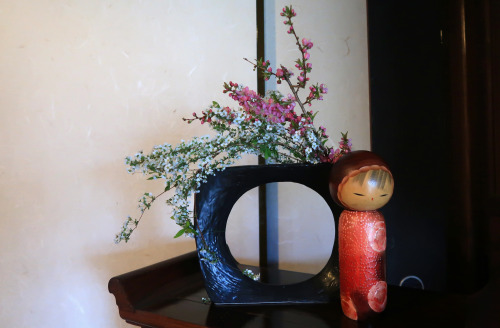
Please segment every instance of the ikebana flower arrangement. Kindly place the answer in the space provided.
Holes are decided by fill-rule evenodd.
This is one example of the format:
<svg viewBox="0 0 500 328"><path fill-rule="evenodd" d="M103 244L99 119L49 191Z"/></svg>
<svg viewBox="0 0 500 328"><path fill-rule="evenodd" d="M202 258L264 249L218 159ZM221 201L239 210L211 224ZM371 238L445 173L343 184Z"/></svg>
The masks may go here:
<svg viewBox="0 0 500 328"><path fill-rule="evenodd" d="M342 156L351 150L351 143L346 133L342 133L338 148L327 145L329 138L324 127L316 127L314 120L317 113L310 109L314 101L321 100L328 90L324 84L309 84L309 74L312 69L309 50L313 47L313 43L307 39L299 40L292 19L297 14L291 6L286 6L281 13L289 34L295 38L300 55L294 64L299 73L295 81L293 71L281 65L273 70L269 61L262 59L251 62L254 70L259 70L265 79L276 78L277 83L286 82L292 94L284 95L277 91L269 91L265 96L237 83L224 83L223 92L238 103L238 107L234 108L223 106L215 102L200 114L194 113L192 117L183 119L189 124L195 123L206 124L215 132L213 136L194 137L188 141L182 141L176 146L166 144L155 146L149 155L141 152L125 158L125 162L130 173L140 172L148 176L149 180L163 180L165 186L163 191L157 195L147 192L139 200L140 217L136 219L128 216L120 232L116 235L115 242L128 241L144 214L161 195L173 190L166 202L173 209L172 218L181 228L175 237L183 235L194 237L198 232L193 219L191 199L208 177L235 163L244 154L254 154L264 157L268 163L334 163ZM303 91L308 95L302 100L299 96L299 91Z"/></svg>

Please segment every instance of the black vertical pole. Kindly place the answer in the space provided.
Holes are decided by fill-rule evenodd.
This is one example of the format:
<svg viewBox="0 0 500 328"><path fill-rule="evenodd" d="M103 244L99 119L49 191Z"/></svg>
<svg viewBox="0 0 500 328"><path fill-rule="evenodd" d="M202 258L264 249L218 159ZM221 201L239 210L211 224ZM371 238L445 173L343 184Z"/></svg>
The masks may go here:
<svg viewBox="0 0 500 328"><path fill-rule="evenodd" d="M268 268L268 256L267 233L267 217L266 194L266 185L262 185L258 187L259 201L259 264L261 268ZM264 58L265 56L264 29L264 0L256 0L256 13L257 35L257 59ZM257 90L260 95L265 95L265 81L260 73L256 69L257 75ZM261 281L266 282L267 278L266 277L265 270L261 270ZM265 160L259 155L258 162L259 165L265 165Z"/></svg>

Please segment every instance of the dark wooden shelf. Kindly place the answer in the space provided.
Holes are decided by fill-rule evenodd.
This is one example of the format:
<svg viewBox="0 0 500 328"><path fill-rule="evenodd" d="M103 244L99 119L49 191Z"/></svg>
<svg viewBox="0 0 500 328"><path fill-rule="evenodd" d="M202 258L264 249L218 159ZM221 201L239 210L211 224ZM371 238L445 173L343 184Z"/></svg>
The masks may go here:
<svg viewBox="0 0 500 328"><path fill-rule="evenodd" d="M500 322L500 308L498 300L499 291L498 284L491 285L486 289L472 295L448 294L394 286L389 286L387 308L382 314L367 323L355 322L343 316L339 300L329 304L309 304L250 306L219 306L204 303L202 298L206 297L196 251L166 261L112 278L109 282L109 291L114 294L120 315L128 323L142 327L197 328L201 327L224 328L269 328L288 327L293 328L364 327L498 327Z"/></svg>

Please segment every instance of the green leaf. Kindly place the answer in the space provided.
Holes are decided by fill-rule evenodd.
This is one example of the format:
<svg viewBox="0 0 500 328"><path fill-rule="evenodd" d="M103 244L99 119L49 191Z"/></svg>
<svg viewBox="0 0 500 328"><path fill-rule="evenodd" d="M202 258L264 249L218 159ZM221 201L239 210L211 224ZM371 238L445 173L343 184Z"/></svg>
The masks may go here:
<svg viewBox="0 0 500 328"><path fill-rule="evenodd" d="M185 233L185 229L181 229L181 230L177 232L177 234L173 237L176 238L177 238L181 236Z"/></svg>
<svg viewBox="0 0 500 328"><path fill-rule="evenodd" d="M265 159L268 159L269 158L271 154L271 150L265 145L261 145L260 147L260 151L263 155Z"/></svg>

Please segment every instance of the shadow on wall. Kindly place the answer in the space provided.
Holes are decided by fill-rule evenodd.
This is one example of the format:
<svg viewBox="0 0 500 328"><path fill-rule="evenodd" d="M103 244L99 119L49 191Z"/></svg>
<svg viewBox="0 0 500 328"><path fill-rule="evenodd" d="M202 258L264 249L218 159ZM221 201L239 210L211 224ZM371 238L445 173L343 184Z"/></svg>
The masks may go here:
<svg viewBox="0 0 500 328"><path fill-rule="evenodd" d="M147 247L137 248L131 248L117 252L105 254L99 254L89 255L87 259L90 266L100 268L101 271L108 274L110 279L114 276L122 274L172 258L195 250L195 244L194 240L186 237L185 240L168 243L168 237L164 240L160 240L149 243ZM118 249L123 245L116 245Z"/></svg>

